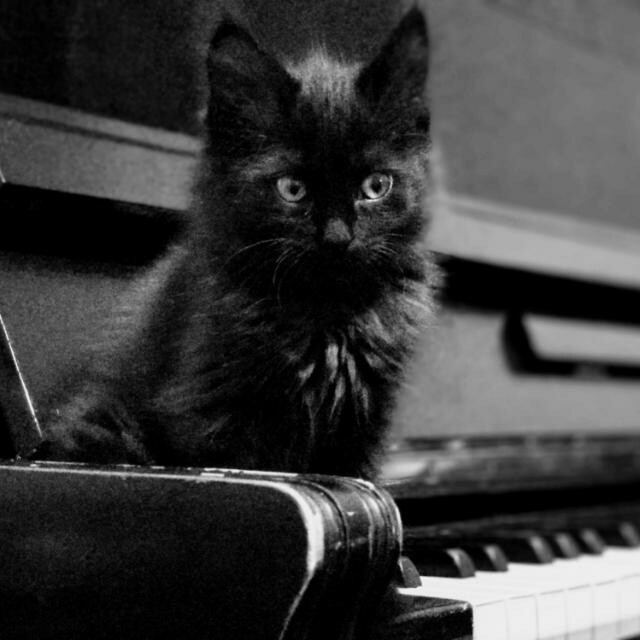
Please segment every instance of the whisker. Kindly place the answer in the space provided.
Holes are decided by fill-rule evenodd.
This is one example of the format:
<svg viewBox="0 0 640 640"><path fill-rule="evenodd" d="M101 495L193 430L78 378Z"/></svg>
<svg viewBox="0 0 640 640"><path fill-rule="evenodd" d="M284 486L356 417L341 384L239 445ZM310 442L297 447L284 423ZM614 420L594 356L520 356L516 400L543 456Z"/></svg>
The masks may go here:
<svg viewBox="0 0 640 640"><path fill-rule="evenodd" d="M237 272L241 275L248 274L240 282L240 286L244 286L256 280L261 276L263 269L267 267L270 261L269 256L262 256L260 260L256 261L255 260L250 264L245 265Z"/></svg>
<svg viewBox="0 0 640 640"><path fill-rule="evenodd" d="M397 274L402 274L403 270L398 252L383 240L369 248L370 255L373 259L370 263L380 277L388 281L390 275L389 271L388 260L392 261Z"/></svg>
<svg viewBox="0 0 640 640"><path fill-rule="evenodd" d="M294 256L292 261L288 268L283 273L278 284L276 291L276 298L278 305L282 307L281 293L283 285L287 277L292 271L296 267L299 265L304 256L308 253L309 249L308 247L302 248L297 247L298 251Z"/></svg>
<svg viewBox="0 0 640 640"><path fill-rule="evenodd" d="M278 276L278 272L281 266L285 263L287 259L291 254L295 252L295 247L288 246L285 250L278 258L276 262L272 277L272 284L275 288Z"/></svg>
<svg viewBox="0 0 640 640"><path fill-rule="evenodd" d="M240 248L228 257L221 266L223 270L229 263L240 255L255 248L267 245L272 245L285 244L290 240L285 237L276 237L261 240Z"/></svg>

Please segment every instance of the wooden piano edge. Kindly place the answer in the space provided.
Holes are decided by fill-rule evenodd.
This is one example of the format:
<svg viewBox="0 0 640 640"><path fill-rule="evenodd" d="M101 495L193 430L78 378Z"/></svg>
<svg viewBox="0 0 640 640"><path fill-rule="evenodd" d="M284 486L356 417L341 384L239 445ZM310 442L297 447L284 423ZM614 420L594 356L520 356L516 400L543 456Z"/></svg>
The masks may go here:
<svg viewBox="0 0 640 640"><path fill-rule="evenodd" d="M95 617L112 630L122 624L127 631L117 637L130 638L146 627L147 612L163 615L158 606L173 610L172 624L197 616L193 637L211 637L211 630L227 629L217 637L303 638L369 638L372 611L377 611L390 582L399 551L400 522L392 498L372 484L351 478L259 472L225 469L138 467L127 465L100 466L77 463L9 461L0 461L1 485L9 524L1 531L7 568L0 590L14 605L2 613L3 637L90 637L70 631L74 623L88 625L95 631ZM149 620L148 637L165 637L159 620ZM66 617L66 607L71 598L78 600L77 620ZM265 579L254 584L247 573L262 569ZM280 612L286 609L288 616L274 619L276 585ZM244 619L255 612L258 619L269 614L270 625ZM252 636L235 633L248 627L261 632ZM278 623L286 631L279 635L268 635ZM243 587L258 600L250 605ZM212 617L213 602L222 614ZM105 612L101 603L107 600L111 608ZM238 524L243 524L244 535L238 536ZM143 557L139 569L134 560ZM214 552L222 545L224 555Z"/></svg>
<svg viewBox="0 0 640 640"><path fill-rule="evenodd" d="M471 640L473 636L472 617L472 606L467 602L435 598L419 597L403 594L391 588L381 607L378 618L381 622L376 627L372 640L414 640L418 638L438 638L438 640Z"/></svg>

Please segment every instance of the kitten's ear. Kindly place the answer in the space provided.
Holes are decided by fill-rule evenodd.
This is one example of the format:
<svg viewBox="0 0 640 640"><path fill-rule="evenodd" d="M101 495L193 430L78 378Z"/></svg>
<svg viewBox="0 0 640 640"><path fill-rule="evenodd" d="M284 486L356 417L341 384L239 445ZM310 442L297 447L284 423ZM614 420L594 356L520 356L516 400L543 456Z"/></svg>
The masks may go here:
<svg viewBox="0 0 640 640"><path fill-rule="evenodd" d="M274 57L263 51L249 33L230 19L226 17L217 29L211 41L208 54L207 66L210 94L207 120L213 130L245 128L248 132L265 129L272 125L280 113L285 100L295 94L297 84Z"/></svg>
<svg viewBox="0 0 640 640"><path fill-rule="evenodd" d="M415 5L400 21L375 59L362 70L357 80L357 88L373 105L382 102L408 106L409 102L415 99L422 99L428 72L429 60L429 43L427 27L424 15Z"/></svg>

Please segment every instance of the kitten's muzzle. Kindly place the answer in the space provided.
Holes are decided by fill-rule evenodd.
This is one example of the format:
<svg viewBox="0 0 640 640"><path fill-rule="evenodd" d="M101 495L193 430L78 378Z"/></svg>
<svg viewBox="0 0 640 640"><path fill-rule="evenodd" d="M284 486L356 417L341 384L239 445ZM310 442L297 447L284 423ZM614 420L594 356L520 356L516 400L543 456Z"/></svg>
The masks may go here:
<svg viewBox="0 0 640 640"><path fill-rule="evenodd" d="M326 246L336 248L340 248L345 249L353 242L355 235L352 227L342 218L335 217L328 220L325 224L321 234L321 243Z"/></svg>

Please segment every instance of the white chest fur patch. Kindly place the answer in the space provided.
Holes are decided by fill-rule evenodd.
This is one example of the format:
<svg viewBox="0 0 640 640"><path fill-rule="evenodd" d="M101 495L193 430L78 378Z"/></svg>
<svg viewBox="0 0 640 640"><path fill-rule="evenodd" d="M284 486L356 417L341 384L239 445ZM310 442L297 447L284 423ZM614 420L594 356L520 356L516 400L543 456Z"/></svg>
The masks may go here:
<svg viewBox="0 0 640 640"><path fill-rule="evenodd" d="M347 403L352 405L356 420L366 419L370 410L370 387L366 380L369 364L354 348L345 335L341 334L328 336L323 349L318 349L312 354L308 354L309 358L298 372L298 376L303 402L314 419L322 417L323 421L329 421L330 425L343 411Z"/></svg>

